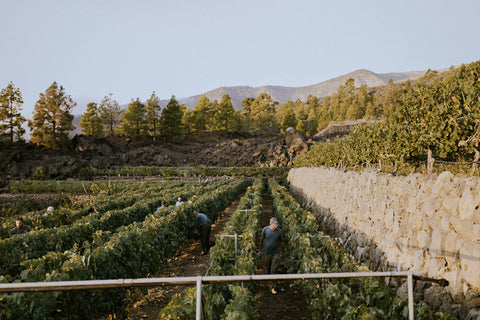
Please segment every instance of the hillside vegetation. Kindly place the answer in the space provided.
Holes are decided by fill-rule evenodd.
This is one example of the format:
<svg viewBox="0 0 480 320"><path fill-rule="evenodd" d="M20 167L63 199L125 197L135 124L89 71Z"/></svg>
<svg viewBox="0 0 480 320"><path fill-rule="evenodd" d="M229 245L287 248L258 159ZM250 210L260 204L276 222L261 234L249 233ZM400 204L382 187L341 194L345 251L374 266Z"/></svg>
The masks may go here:
<svg viewBox="0 0 480 320"><path fill-rule="evenodd" d="M405 166L416 166L421 162L428 161L427 171L431 171L435 160L470 164L476 170L476 164L480 159L479 143L480 135L480 60L442 73L430 71L417 81L407 83L385 93L384 100L384 110L385 120L357 127L347 138L329 143L320 143L310 148L309 152L295 159L295 166L336 166L341 165L349 167L375 163L393 165L394 171Z"/></svg>

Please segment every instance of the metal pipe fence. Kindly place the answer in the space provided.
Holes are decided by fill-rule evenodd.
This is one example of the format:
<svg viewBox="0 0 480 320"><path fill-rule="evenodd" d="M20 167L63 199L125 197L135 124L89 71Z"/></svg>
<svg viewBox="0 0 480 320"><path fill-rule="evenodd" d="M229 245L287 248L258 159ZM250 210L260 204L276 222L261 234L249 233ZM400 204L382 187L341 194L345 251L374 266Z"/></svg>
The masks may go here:
<svg viewBox="0 0 480 320"><path fill-rule="evenodd" d="M16 283L0 283L0 292L30 292L53 291L90 290L91 289L107 289L133 287L150 287L170 285L196 285L197 289L196 302L196 320L202 320L202 284L229 282L268 281L281 281L302 280L323 279L346 278L375 277L403 277L407 278L408 290L408 312L410 320L414 320L414 287L413 280L415 276L426 281L438 281L435 279L430 279L421 276L421 272L411 271L393 271L391 272L367 272L333 273L295 274L242 275L230 276L208 276L186 277L143 278L133 279L120 279L98 280L44 282Z"/></svg>

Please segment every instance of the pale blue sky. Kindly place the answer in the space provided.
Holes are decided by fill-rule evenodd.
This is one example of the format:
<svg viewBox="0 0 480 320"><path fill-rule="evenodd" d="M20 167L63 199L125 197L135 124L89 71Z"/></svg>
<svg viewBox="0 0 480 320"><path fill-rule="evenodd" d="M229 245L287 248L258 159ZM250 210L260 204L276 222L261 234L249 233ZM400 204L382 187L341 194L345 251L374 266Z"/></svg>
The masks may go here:
<svg viewBox="0 0 480 320"><path fill-rule="evenodd" d="M121 104L127 103L133 98L148 99L153 91L162 99L190 97L222 86L247 85L251 86L278 85L297 87L315 84L360 69L367 69L379 73L446 68L451 66L480 60L480 43L478 15L480 11L480 0L410 0L406 1L370 0L357 1L285 0L244 0L240 1L218 0L107 0L0 0L0 88L4 88L11 80L21 91L25 102L23 106L24 113L30 117L39 95L56 80L74 100L100 99L109 93Z"/></svg>

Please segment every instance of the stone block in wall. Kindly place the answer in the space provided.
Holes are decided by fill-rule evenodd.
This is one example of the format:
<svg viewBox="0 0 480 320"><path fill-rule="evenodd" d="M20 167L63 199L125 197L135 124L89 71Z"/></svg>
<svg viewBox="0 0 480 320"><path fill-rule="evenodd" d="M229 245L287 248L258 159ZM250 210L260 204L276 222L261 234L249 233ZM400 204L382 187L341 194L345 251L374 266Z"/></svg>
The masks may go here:
<svg viewBox="0 0 480 320"><path fill-rule="evenodd" d="M389 229L391 228L395 220L394 218L395 218L394 210L392 208L388 208L390 209L387 209L384 215L384 223L386 228Z"/></svg>
<svg viewBox="0 0 480 320"><path fill-rule="evenodd" d="M473 223L472 226L470 239L474 241L480 241L480 223Z"/></svg>
<svg viewBox="0 0 480 320"><path fill-rule="evenodd" d="M387 258L390 263L395 264L395 262L401 254L402 252L400 248L397 245L393 244L387 244L384 248L385 257Z"/></svg>
<svg viewBox="0 0 480 320"><path fill-rule="evenodd" d="M420 201L418 194L417 196L413 196L409 198L406 208L406 211L411 214L414 214L419 211L420 203L419 199Z"/></svg>
<svg viewBox="0 0 480 320"><path fill-rule="evenodd" d="M425 249L429 248L431 241L431 237L430 233L425 231L426 230L420 230L417 235L417 239L418 245L420 249Z"/></svg>
<svg viewBox="0 0 480 320"><path fill-rule="evenodd" d="M443 208L452 215L455 216L458 214L457 208L458 208L459 203L460 199L459 197L451 196L447 196L443 199L442 204Z"/></svg>
<svg viewBox="0 0 480 320"><path fill-rule="evenodd" d="M440 207L442 203L442 201L434 197L429 197L429 198L425 200L421 207L421 213L426 215L428 217L434 216L436 212Z"/></svg>
<svg viewBox="0 0 480 320"><path fill-rule="evenodd" d="M465 280L471 285L475 287L480 288L480 241L466 241L465 242L460 250L460 255L461 265L464 275Z"/></svg>
<svg viewBox="0 0 480 320"><path fill-rule="evenodd" d="M477 240L480 235L477 231L479 231L480 233L480 230L476 229L476 226L474 230L474 228L475 224L470 220L464 220L457 217L451 217L450 219L450 223L451 223L454 229L462 238L470 240Z"/></svg>
<svg viewBox="0 0 480 320"><path fill-rule="evenodd" d="M480 308L477 308L469 310L467 317L468 320L480 320Z"/></svg>
<svg viewBox="0 0 480 320"><path fill-rule="evenodd" d="M443 231L448 233L448 232L452 231L453 227L451 226L450 219L449 215L445 214L443 214L440 219L440 225Z"/></svg>
<svg viewBox="0 0 480 320"><path fill-rule="evenodd" d="M431 286L426 289L425 288L424 296L425 302L426 302L433 308L437 310L440 310L444 306L452 304L453 300L450 295L446 294L445 293L445 288L438 286Z"/></svg>
<svg viewBox="0 0 480 320"><path fill-rule="evenodd" d="M423 270L425 262L425 254L424 250L414 250L412 257L412 269L416 271L418 271Z"/></svg>
<svg viewBox="0 0 480 320"><path fill-rule="evenodd" d="M458 234L454 230L450 230L450 231L446 236L445 244L444 247L444 251L445 255L450 256L456 256L458 251L459 253L458 242L460 239Z"/></svg>
<svg viewBox="0 0 480 320"><path fill-rule="evenodd" d="M435 278L443 278L446 271L446 267L447 263L445 259L443 258L435 258L427 260L424 266L424 270L426 274L430 277Z"/></svg>
<svg viewBox="0 0 480 320"><path fill-rule="evenodd" d="M395 240L395 239L399 238L402 234L400 224L398 220L395 220L391 226L390 229L384 228L383 229L380 223L377 227L378 231L383 233L385 229L388 234L390 234L390 237Z"/></svg>
<svg viewBox="0 0 480 320"><path fill-rule="evenodd" d="M429 249L429 253L434 257L438 257L442 256L445 250L444 251L446 237L446 233L444 232L439 228L435 228L432 232L431 239L431 241Z"/></svg>
<svg viewBox="0 0 480 320"><path fill-rule="evenodd" d="M463 192L458 205L458 209L459 215L462 220L467 220L471 219L476 215L478 216L480 213L480 209L479 211L480 205L478 199L475 199L471 188L467 186Z"/></svg>
<svg viewBox="0 0 480 320"><path fill-rule="evenodd" d="M453 186L455 182L454 181L455 177L452 173L448 171L444 171L439 175L438 176L433 185L431 190L432 194L435 194L439 196L446 195Z"/></svg>
<svg viewBox="0 0 480 320"><path fill-rule="evenodd" d="M465 297L466 303L468 309L477 308L479 308L480 306L480 292L479 292L476 290L470 290L465 293Z"/></svg>
<svg viewBox="0 0 480 320"><path fill-rule="evenodd" d="M419 231L423 229L425 225L424 218L420 212L421 211L417 210L407 216L405 222L412 230Z"/></svg>
<svg viewBox="0 0 480 320"><path fill-rule="evenodd" d="M404 237L408 240L409 246L414 250L418 249L422 249L423 250L425 248L420 248L420 246L418 244L417 235L418 237L417 231L412 229L408 229L410 230L407 230L403 233Z"/></svg>
<svg viewBox="0 0 480 320"><path fill-rule="evenodd" d="M357 247L355 251L355 256L357 259L357 261L361 261L361 260L368 248L364 247Z"/></svg>
<svg viewBox="0 0 480 320"><path fill-rule="evenodd" d="M453 299L456 301L462 301L463 297L464 297L463 292L463 288L462 290L464 280L461 269L456 269L458 270L453 270L447 271L443 274L443 278L449 282L448 290L452 295Z"/></svg>

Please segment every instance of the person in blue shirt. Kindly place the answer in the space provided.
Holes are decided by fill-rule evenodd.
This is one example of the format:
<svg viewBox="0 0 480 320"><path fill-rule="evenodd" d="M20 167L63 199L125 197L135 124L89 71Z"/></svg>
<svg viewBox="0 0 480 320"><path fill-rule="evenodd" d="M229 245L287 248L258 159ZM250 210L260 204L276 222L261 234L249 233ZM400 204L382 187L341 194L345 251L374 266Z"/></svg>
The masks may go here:
<svg viewBox="0 0 480 320"><path fill-rule="evenodd" d="M264 256L265 270L267 274L276 274L280 264L280 256L284 246L283 239L283 235L282 231L279 226L278 220L274 217L270 219L270 225L263 228L261 235L259 249L260 247L259 255L262 256L262 246ZM278 293L273 286L270 291L274 294Z"/></svg>
<svg viewBox="0 0 480 320"><path fill-rule="evenodd" d="M161 204L156 210L156 211L160 211L162 209L166 207L166 204L164 200L163 201L162 199Z"/></svg>
<svg viewBox="0 0 480 320"><path fill-rule="evenodd" d="M209 241L211 229L211 221L204 213L200 213L196 210L192 212L195 218L195 219L192 225L191 224L191 228L198 228L200 231L200 238L202 249L202 255L206 255L208 253L209 249Z"/></svg>
<svg viewBox="0 0 480 320"><path fill-rule="evenodd" d="M175 206L179 206L183 204L182 198L180 197L178 197L177 201L175 205Z"/></svg>

